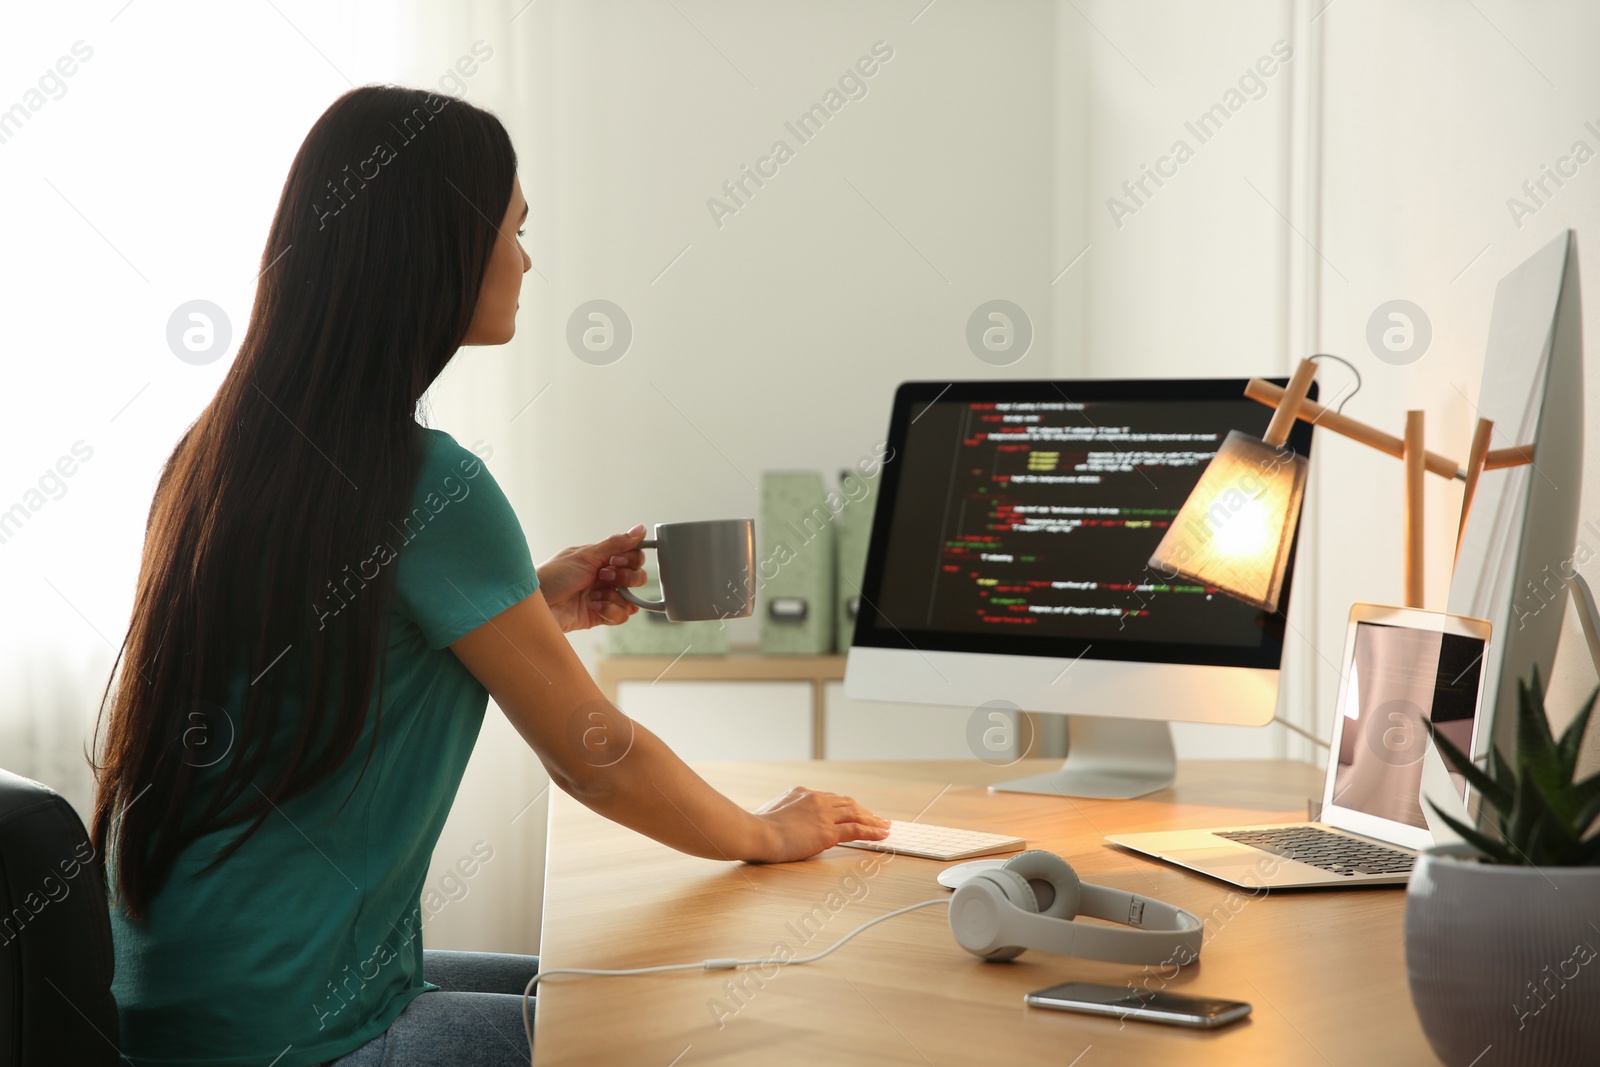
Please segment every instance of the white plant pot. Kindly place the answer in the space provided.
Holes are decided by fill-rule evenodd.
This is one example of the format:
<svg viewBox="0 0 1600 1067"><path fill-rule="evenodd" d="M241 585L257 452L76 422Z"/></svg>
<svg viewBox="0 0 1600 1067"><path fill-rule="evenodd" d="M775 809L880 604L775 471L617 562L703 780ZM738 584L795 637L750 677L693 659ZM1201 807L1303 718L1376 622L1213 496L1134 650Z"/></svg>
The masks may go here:
<svg viewBox="0 0 1600 1067"><path fill-rule="evenodd" d="M1502 866L1474 861L1477 854L1464 846L1446 846L1426 851L1418 860L1408 885L1405 919L1406 958L1412 999L1432 1049L1448 1067L1600 1065L1600 867L1546 868Z"/></svg>

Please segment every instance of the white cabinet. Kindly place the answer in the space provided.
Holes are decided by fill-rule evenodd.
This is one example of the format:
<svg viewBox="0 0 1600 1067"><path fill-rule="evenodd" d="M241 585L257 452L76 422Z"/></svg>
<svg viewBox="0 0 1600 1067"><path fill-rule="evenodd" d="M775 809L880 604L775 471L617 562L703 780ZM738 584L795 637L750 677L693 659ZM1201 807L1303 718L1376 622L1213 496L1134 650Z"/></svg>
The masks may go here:
<svg viewBox="0 0 1600 1067"><path fill-rule="evenodd" d="M1031 743L1034 756L1064 754L1067 722L1058 715L1035 715L1036 738L1018 716L988 709L853 700L843 692L844 656L798 657L763 656L751 649L720 656L667 658L610 656L602 660L597 675L603 692L627 713L659 735L685 760L891 760L980 759L1003 768ZM1238 758L1281 758L1285 746L1282 730L1205 724L1173 723L1174 742L1180 759Z"/></svg>
<svg viewBox="0 0 1600 1067"><path fill-rule="evenodd" d="M623 712L657 734L686 762L717 760L803 760L812 758L813 730L813 688L810 682L798 681L618 681L616 703Z"/></svg>
<svg viewBox="0 0 1600 1067"><path fill-rule="evenodd" d="M842 682L826 682L824 700L824 757L828 759L976 759L980 749L990 762L1004 762L1015 756L1017 731L1014 715L994 710L995 719L987 718L992 709L909 704L856 700L846 695Z"/></svg>
<svg viewBox="0 0 1600 1067"><path fill-rule="evenodd" d="M1019 730L1018 715L997 710L853 700L843 692L844 656L765 656L753 649L736 649L723 656L688 657L606 656L596 671L601 690L625 712L656 733L685 760L925 760L982 758L999 767L1010 763L1027 743L1027 725Z"/></svg>

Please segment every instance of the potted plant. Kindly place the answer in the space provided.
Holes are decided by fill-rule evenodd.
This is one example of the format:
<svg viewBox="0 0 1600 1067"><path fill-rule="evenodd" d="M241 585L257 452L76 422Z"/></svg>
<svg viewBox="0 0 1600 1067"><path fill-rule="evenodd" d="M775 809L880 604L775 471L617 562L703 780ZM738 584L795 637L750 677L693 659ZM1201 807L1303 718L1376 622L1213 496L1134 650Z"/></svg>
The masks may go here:
<svg viewBox="0 0 1600 1067"><path fill-rule="evenodd" d="M1600 832L1589 833L1600 812L1600 774L1574 780L1580 747L1599 688L1558 740L1551 733L1537 667L1526 684L1519 678L1514 763L1495 746L1487 773L1428 723L1439 754L1477 789L1484 803L1495 811L1498 835L1487 833L1433 809L1465 842L1431 849L1420 856L1408 884L1405 920L1406 954L1411 996L1434 1053L1452 1067L1490 1067L1497 1064L1600 1064ZM1584 615L1587 587L1575 599ZM1583 618L1595 652L1592 619Z"/></svg>

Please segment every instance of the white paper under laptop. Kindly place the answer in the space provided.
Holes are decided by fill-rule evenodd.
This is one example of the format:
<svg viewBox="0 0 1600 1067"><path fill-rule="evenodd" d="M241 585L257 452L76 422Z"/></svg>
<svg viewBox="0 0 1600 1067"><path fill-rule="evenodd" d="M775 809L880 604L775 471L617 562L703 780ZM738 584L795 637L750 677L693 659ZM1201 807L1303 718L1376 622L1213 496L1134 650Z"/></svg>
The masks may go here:
<svg viewBox="0 0 1600 1067"><path fill-rule="evenodd" d="M1492 730L1482 719L1482 678L1490 631L1489 622L1438 612L1357 603L1350 612L1320 823L1272 824L1108 836L1107 841L1246 887L1405 883L1416 851L1459 840L1423 801L1429 801L1471 826L1468 783L1445 765L1421 722L1425 717L1462 750L1473 753Z"/></svg>

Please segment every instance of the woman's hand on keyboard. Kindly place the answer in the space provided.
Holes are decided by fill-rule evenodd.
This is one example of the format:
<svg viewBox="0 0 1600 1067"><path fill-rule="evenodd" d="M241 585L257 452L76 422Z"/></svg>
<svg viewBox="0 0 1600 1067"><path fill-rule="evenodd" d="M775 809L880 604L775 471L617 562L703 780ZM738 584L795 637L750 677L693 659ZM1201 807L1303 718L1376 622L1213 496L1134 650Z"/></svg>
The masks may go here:
<svg viewBox="0 0 1600 1067"><path fill-rule="evenodd" d="M844 841L867 839L878 840L887 836L890 823L859 805L853 798L796 787L757 810L755 814L766 830L767 841L762 845L759 853L745 858L752 862L786 862L807 858Z"/></svg>

